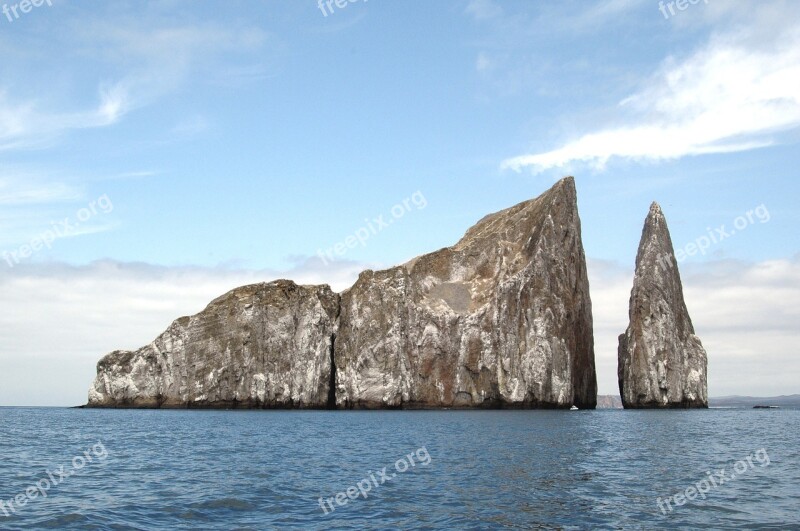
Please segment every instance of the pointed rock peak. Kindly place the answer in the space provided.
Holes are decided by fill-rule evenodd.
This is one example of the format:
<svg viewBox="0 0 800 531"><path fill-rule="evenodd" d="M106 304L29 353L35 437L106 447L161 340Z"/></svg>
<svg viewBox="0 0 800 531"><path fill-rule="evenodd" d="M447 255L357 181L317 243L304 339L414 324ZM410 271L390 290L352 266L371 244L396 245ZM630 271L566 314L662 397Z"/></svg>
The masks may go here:
<svg viewBox="0 0 800 531"><path fill-rule="evenodd" d="M515 242L523 244L534 235L538 234L548 219L558 226L569 226L575 233L580 234L580 225L578 213L577 194L573 177L567 175L537 197L523 201L513 206L486 216L481 219L466 232L464 236L453 248L460 249L487 241L495 243L499 240Z"/></svg>
<svg viewBox="0 0 800 531"><path fill-rule="evenodd" d="M618 373L620 390L624 408L692 407L707 407L707 357L699 338L695 337L693 327L684 299L681 281L666 220L658 203L653 202L645 222L637 255L635 275L630 300L628 330L620 336L618 353L619 359Z"/></svg>
<svg viewBox="0 0 800 531"><path fill-rule="evenodd" d="M659 204L654 201L651 205L645 223L645 231L646 233L649 227L655 227L660 228L668 233L667 225L665 216ZM642 239L642 243L644 243L645 239Z"/></svg>
<svg viewBox="0 0 800 531"><path fill-rule="evenodd" d="M650 207L649 212L645 221L637 254L636 265L636 273L638 277L645 271L657 267L664 269L669 269L673 271L679 285L680 280L672 242L666 219L660 206L657 202L653 202Z"/></svg>
<svg viewBox="0 0 800 531"><path fill-rule="evenodd" d="M661 208L657 201L653 201L651 204L649 212L649 216L659 216L663 217L663 213Z"/></svg>
<svg viewBox="0 0 800 531"><path fill-rule="evenodd" d="M565 176L559 180L548 190L543 195L558 194L567 195L574 198L577 195L574 177L570 176Z"/></svg>
<svg viewBox="0 0 800 531"><path fill-rule="evenodd" d="M569 185L571 185L574 189L575 185L575 181L574 176L569 175L571 176L566 176L562 178L557 182L559 183L563 183Z"/></svg>
<svg viewBox="0 0 800 531"><path fill-rule="evenodd" d="M549 188L536 197L525 201L515 206L499 212L495 214L512 213L523 210L533 210L546 209L550 210L554 208L561 210L577 211L577 193L574 178L569 175L557 181Z"/></svg>
<svg viewBox="0 0 800 531"><path fill-rule="evenodd" d="M575 180L573 176L564 176L555 183L551 189L559 189L565 187L575 188Z"/></svg>

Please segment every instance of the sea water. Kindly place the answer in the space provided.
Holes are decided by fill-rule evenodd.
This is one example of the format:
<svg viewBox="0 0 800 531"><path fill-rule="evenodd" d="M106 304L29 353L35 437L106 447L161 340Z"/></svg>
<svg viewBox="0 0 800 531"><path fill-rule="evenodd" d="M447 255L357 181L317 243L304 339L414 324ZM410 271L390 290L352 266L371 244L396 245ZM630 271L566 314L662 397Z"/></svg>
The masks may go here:
<svg viewBox="0 0 800 531"><path fill-rule="evenodd" d="M102 410L49 408L0 408L0 529L518 529L800 527L800 410L727 409L658 411L268 411Z"/></svg>

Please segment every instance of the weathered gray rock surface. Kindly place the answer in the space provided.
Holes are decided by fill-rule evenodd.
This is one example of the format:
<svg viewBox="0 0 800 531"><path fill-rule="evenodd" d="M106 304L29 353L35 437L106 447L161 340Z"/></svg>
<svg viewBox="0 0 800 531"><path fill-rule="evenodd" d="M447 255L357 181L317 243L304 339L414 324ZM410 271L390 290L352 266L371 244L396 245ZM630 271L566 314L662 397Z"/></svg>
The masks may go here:
<svg viewBox="0 0 800 531"><path fill-rule="evenodd" d="M682 285L666 220L658 204L653 202L645 222L636 261L636 269L629 310L630 323L625 333L619 336L618 361L618 374L621 399L625 408L672 408L707 407L707 355L694 329L684 301Z"/></svg>
<svg viewBox="0 0 800 531"><path fill-rule="evenodd" d="M542 196L481 219L456 245L415 259L406 264L383 271L365 271L351 288L338 296L326 286L299 286L285 280L239 288L214 301L199 315L179 319L154 342L134 352L112 352L98 363L96 379L89 395L89 407L333 407L345 408L500 407L595 408L596 390L591 303L573 178L564 178Z"/></svg>
<svg viewBox="0 0 800 531"><path fill-rule="evenodd" d="M240 287L213 301L198 315L178 319L152 343L136 351L114 351L97 364L97 376L89 394L89 406L102 407L296 407L320 408L328 405L330 384L332 339L336 332L339 297L326 286L300 286L286 280Z"/></svg>
<svg viewBox="0 0 800 531"><path fill-rule="evenodd" d="M362 273L353 287L343 293L339 332L336 343L336 402L341 407L524 407L595 408L596 390L591 303L573 178L564 178L542 196L481 219L456 245L415 259L406 264L383 271Z"/></svg>

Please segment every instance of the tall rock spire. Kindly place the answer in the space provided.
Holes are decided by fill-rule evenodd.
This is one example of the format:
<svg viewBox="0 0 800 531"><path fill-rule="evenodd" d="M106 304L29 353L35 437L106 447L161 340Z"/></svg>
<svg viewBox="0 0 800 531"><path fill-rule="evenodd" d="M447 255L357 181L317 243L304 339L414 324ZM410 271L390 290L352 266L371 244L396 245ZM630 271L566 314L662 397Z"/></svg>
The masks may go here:
<svg viewBox="0 0 800 531"><path fill-rule="evenodd" d="M619 336L618 361L618 374L620 392L624 408L676 408L707 407L707 355L694 329L684 301L682 285L666 220L659 205L654 202L645 221L636 261L635 277L630 299L629 313L630 323L625 333Z"/></svg>

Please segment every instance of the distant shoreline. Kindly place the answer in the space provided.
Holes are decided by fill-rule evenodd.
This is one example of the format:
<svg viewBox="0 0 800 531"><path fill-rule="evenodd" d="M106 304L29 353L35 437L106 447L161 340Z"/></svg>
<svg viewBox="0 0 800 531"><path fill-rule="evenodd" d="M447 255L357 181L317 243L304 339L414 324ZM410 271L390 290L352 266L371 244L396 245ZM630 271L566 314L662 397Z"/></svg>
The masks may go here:
<svg viewBox="0 0 800 531"><path fill-rule="evenodd" d="M784 395L772 397L757 397L734 395L709 398L709 408L752 408L756 406L774 406L790 408L796 407L800 407L800 394L795 394L791 395ZM616 395L598 395L597 406L598 409L622 409L620 397Z"/></svg>

